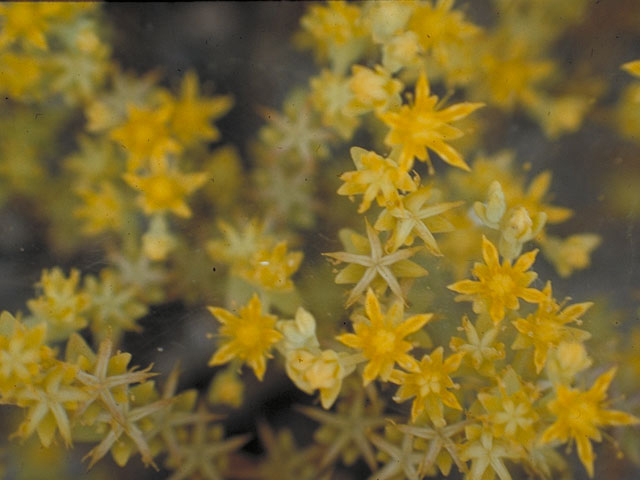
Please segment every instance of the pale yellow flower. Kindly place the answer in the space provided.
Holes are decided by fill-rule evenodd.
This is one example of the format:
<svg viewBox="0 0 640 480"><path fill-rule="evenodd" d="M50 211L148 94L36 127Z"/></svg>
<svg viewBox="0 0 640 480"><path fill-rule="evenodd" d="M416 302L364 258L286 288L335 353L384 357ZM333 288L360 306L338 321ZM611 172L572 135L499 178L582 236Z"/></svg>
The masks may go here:
<svg viewBox="0 0 640 480"><path fill-rule="evenodd" d="M415 397L412 406L411 415L414 422L422 412L426 412L433 423L437 428L445 425L443 405L459 410L463 409L456 397L449 389L460 387L452 381L449 375L457 370L464 355L460 353L453 354L443 361L443 347L438 347L429 355L424 355L421 361L408 365L408 373L395 370L391 376L392 382L401 385L394 399L399 402Z"/></svg>
<svg viewBox="0 0 640 480"><path fill-rule="evenodd" d="M403 169L391 158L384 158L374 152L358 147L352 147L350 151L352 158L357 170L344 173L339 177L345 183L336 191L340 195L354 196L362 194L363 198L357 213L363 213L368 210L374 198L380 206L393 205L397 204L400 200L399 190L408 192L415 191L417 187L416 183L407 171Z"/></svg>
<svg viewBox="0 0 640 480"><path fill-rule="evenodd" d="M384 67L377 65L374 70L355 64L352 68L352 75L349 81L349 86L353 94L353 97L347 107L347 112L357 115L361 114L374 110L377 112L383 112L393 108L397 108L401 103L400 93L403 88L402 82L391 77L391 75Z"/></svg>

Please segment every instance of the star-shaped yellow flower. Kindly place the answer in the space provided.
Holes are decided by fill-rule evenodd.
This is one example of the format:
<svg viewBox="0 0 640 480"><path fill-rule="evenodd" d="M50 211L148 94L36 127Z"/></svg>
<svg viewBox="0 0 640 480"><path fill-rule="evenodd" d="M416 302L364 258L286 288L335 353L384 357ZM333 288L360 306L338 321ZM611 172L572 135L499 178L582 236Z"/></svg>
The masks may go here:
<svg viewBox="0 0 640 480"><path fill-rule="evenodd" d="M127 109L128 117L126 122L110 132L110 138L123 147L126 151L128 158L128 171L133 172L148 165L148 161L160 159L168 153L179 153L182 148L171 135L168 123L171 115L171 108L165 105L159 108L150 108L140 107L130 104Z"/></svg>
<svg viewBox="0 0 640 480"><path fill-rule="evenodd" d="M465 133L449 124L462 119L485 104L465 102L453 105L439 111L436 110L438 97L430 94L430 88L426 75L422 72L415 87L415 99L413 105L403 105L399 109L378 114L379 118L391 129L385 138L385 144L392 147L401 146L400 166L407 171L411 169L415 157L427 163L431 172L433 168L427 149L431 149L450 165L469 171L470 169L459 152L445 142L462 137Z"/></svg>
<svg viewBox="0 0 640 480"><path fill-rule="evenodd" d="M249 303L240 309L239 317L222 308L216 307L208 307L209 311L223 324L219 332L228 339L215 353L209 361L209 366L222 365L235 358L245 361L253 370L258 379L262 381L266 368L266 359L273 356L269 353L272 346L282 338L282 334L274 328L278 317L268 314L262 314L260 300L255 293Z"/></svg>
<svg viewBox="0 0 640 480"><path fill-rule="evenodd" d="M404 339L408 335L418 331L432 318L432 314L425 314L415 315L403 321L404 309L401 302L394 303L385 314L381 310L379 301L370 288L367 293L365 305L366 318L357 317L354 327L355 333L347 333L337 336L337 340L350 347L361 350L365 358L369 361L363 372L363 378L365 386L378 377L388 382L396 362L405 368L410 368L416 363L414 358L406 353L413 348L412 344Z"/></svg>
<svg viewBox="0 0 640 480"><path fill-rule="evenodd" d="M166 100L172 105L172 113L169 125L174 136L184 145L189 145L199 140L214 141L220 139L220 131L210 123L226 114L233 104L231 96L218 96L207 98L200 97L198 79L194 71L189 71L184 76L181 87L181 94L179 99L175 99L170 95L166 95Z"/></svg>
<svg viewBox="0 0 640 480"><path fill-rule="evenodd" d="M124 180L132 187L142 192L137 200L147 215L169 211L183 218L191 217L191 211L185 201L186 197L205 183L208 177L204 172L189 174L184 174L173 168L169 168L168 161L164 158L152 163L151 175L144 175L129 173L123 175Z"/></svg>
<svg viewBox="0 0 640 480"><path fill-rule="evenodd" d="M495 325L504 318L506 309L517 310L519 306L518 297L530 303L542 303L546 298L544 293L536 289L527 287L536 279L537 275L534 271L527 271L534 263L538 250L534 250L521 255L513 265L506 259L500 265L497 249L487 238L483 236L482 254L485 264L476 263L473 268L473 274L478 280L463 280L448 286L449 289L469 297L473 302L473 308L476 313L488 312Z"/></svg>
<svg viewBox="0 0 640 480"><path fill-rule="evenodd" d="M556 440L563 442L576 441L578 454L590 477L593 477L593 466L594 454L590 440L601 441L602 437L599 427L614 425L627 425L640 423L640 419L622 411L612 410L607 410L607 390L616 372L616 368L612 368L597 379L589 390L585 391L574 389L561 385L557 385L556 398L548 404L548 408L558 419L542 434L541 443L547 443Z"/></svg>

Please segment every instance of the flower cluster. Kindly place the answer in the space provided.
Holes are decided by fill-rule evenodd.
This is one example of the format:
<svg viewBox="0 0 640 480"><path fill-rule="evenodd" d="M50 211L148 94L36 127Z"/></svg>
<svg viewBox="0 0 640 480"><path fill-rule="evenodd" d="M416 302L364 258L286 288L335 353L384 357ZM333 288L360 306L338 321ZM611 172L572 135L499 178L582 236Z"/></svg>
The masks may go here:
<svg viewBox="0 0 640 480"><path fill-rule="evenodd" d="M640 218L639 170L624 159L640 154L640 60L620 61L628 86L608 93L590 55L564 63L557 53L559 41L584 41L600 20L598 7L585 0L483 0L479 8L451 0L332 2L305 5L294 45L313 52L318 69L284 99L281 108L255 106L264 122L246 146L223 143L237 140L220 120L235 105L232 94L214 94L208 75L191 68L174 76L154 71L143 75L122 71L106 39L102 6L91 3L7 3L0 6L0 90L6 101L0 116L0 205L9 217L24 204L53 265L43 268L23 311L0 313L0 404L13 405L6 423L22 441L20 461L41 446L64 463L57 447L86 443L90 478L125 467L136 457L169 479L282 478L313 480L358 476L366 466L376 480L463 476L466 480L570 478L574 467L566 454L573 448L588 477L630 467L622 457L640 465L640 381L639 330L617 326L629 312L616 312L623 286L612 297L582 271L603 263L595 248L614 248L616 230L633 239L632 223L599 225L595 217ZM615 160L598 158L603 174L583 182L585 191L604 193L583 208L567 199L569 167L558 168L555 180L544 156L570 148L556 142L565 134L583 135L607 127L624 140ZM271 430L271 409L258 404L276 396L285 429ZM27 478L63 477L69 473L44 473L45 459L25 466ZM10 476L16 468L0 444L0 473ZM605 440L619 455L596 455L597 444ZM499 150L500 140L521 136L519 128L528 135ZM2 249L13 243L10 225ZM138 369L139 357L156 364ZM589 232L571 230L589 223Z"/></svg>

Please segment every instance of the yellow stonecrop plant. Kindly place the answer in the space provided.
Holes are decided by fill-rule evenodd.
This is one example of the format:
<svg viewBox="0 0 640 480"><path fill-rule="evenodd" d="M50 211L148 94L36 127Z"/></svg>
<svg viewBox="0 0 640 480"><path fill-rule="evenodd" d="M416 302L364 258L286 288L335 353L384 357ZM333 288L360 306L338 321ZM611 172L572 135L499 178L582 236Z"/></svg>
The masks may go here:
<svg viewBox="0 0 640 480"><path fill-rule="evenodd" d="M248 104L233 91L215 94L208 75L190 66L173 74L124 72L107 39L111 38L102 6L94 3L9 2L0 6L0 215L12 221L16 208L25 208L47 263L32 277L35 293L24 300L24 311L0 313L0 402L3 422L23 444L0 445L0 473L8 478L62 477L80 471L61 449L86 443L87 479L141 474L135 463L141 461L150 479L464 478L465 480L573 478L580 464L590 478L635 478L640 470L639 332L617 322L629 313L616 311L622 293L632 298L633 273L609 292L593 279L612 266L597 247L615 249L610 231L624 230L632 243L633 224L600 223L608 204L632 219L638 203L632 189L600 189L597 164L615 170L622 164L637 179L637 169L623 158L640 156L640 52L612 53L630 84L606 92L599 60L577 53L576 65L560 57L560 42L582 41L600 19L598 7L587 0L479 0L335 1L300 6L304 11L293 44L314 53L317 70L282 100L282 108L254 105L264 123L244 146L223 117L234 107ZM583 170L596 172L587 179L569 175L575 166L553 165L543 157L554 151L565 134L589 135L598 127L620 137L619 158L604 158L599 146ZM599 196L584 208L567 199L573 191ZM628 184L624 168L607 185ZM528 139L501 145L524 130ZM604 439L615 455L595 450ZM12 224L2 249L14 244ZM576 225L589 224L591 232L572 231Z"/></svg>

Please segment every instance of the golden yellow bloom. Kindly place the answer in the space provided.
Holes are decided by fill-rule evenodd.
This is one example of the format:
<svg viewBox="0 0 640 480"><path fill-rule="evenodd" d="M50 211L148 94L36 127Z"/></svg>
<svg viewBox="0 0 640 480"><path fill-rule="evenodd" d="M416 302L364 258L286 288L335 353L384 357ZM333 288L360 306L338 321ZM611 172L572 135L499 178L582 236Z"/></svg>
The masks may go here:
<svg viewBox="0 0 640 480"><path fill-rule="evenodd" d="M147 166L149 161L163 159L166 154L180 152L182 147L172 138L169 123L172 111L169 105L154 109L141 107L131 104L127 106L128 117L125 123L110 132L110 138L120 145L126 150L128 161L128 170L134 173L137 169Z"/></svg>
<svg viewBox="0 0 640 480"><path fill-rule="evenodd" d="M184 76L181 87L181 97L176 100L167 92L164 96L164 100L171 106L172 112L169 123L172 134L184 145L189 145L199 140L214 141L220 139L220 131L210 123L226 114L233 104L232 96L220 96L205 98L199 96L198 78L195 72L189 71Z"/></svg>
<svg viewBox="0 0 640 480"><path fill-rule="evenodd" d="M183 218L191 217L191 212L184 199L207 181L207 174L203 172L188 174L183 174L175 168L170 168L167 159L163 157L151 165L151 171L149 175L126 173L122 177L132 187L142 192L137 201L147 215L169 211Z"/></svg>
<svg viewBox="0 0 640 480"><path fill-rule="evenodd" d="M403 321L404 309L401 302L394 303L384 315L376 296L370 288L366 295L365 310L367 318L357 316L354 325L354 333L347 333L337 336L337 340L352 348L361 350L364 357L369 361L363 372L363 380L365 386L378 377L385 381L390 379L395 363L399 363L404 368L412 368L416 362L414 358L407 353L413 348L412 344L405 340L406 336L419 330L432 318L432 314L425 314L415 315Z"/></svg>
<svg viewBox="0 0 640 480"><path fill-rule="evenodd" d="M353 93L353 97L347 106L347 111L356 115L365 113L374 110L377 112L383 112L393 108L397 108L401 103L400 93L403 89L403 85L401 81L392 78L390 73L381 66L377 65L374 70L355 64L352 68L352 75L349 81L349 87Z"/></svg>
<svg viewBox="0 0 640 480"><path fill-rule="evenodd" d="M576 441L578 455L590 477L593 477L593 467L594 455L590 439L601 442L602 436L599 428L607 426L622 425L628 425L640 423L640 419L621 411L605 409L609 403L607 399L607 390L616 372L616 368L612 368L597 379L589 390L583 391L567 387L563 385L558 385L556 391L556 397L548 404L548 408L557 418L555 422L544 431L541 440L542 444L558 440L562 442Z"/></svg>
<svg viewBox="0 0 640 480"><path fill-rule="evenodd" d="M487 238L483 236L482 254L485 264L476 263L473 268L473 274L478 280L463 280L448 286L448 288L465 296L469 295L473 303L474 312L479 313L488 312L495 325L504 318L506 309L517 310L519 306L518 297L530 303L541 303L547 298L542 292L533 288L527 288L538 275L532 271L527 272L535 260L538 250L528 252L519 257L513 266L508 260L504 260L501 266L496 248Z"/></svg>
<svg viewBox="0 0 640 480"><path fill-rule="evenodd" d="M462 137L465 133L449 124L465 117L485 104L465 102L450 106L443 110L436 111L438 97L430 94L430 87L424 71L420 76L415 88L415 98L412 105L402 105L399 109L378 114L379 118L391 129L385 138L385 144L392 147L397 146L401 148L399 163L404 170L410 170L415 157L428 164L430 171L434 170L427 149L431 149L441 157L443 161L453 166L469 171L470 169L463 159L459 152L445 142Z"/></svg>
<svg viewBox="0 0 640 480"><path fill-rule="evenodd" d="M408 365L408 373L395 370L391 376L391 381L401 386L393 400L400 402L415 396L411 409L412 421L416 420L421 413L426 412L433 423L436 427L443 427L446 423L444 419L443 405L462 411L462 407L453 393L448 390L459 386L450 379L450 374L457 370L464 355L460 353L453 354L443 361L443 347L438 347L429 355L424 355L421 361Z"/></svg>
<svg viewBox="0 0 640 480"><path fill-rule="evenodd" d="M260 250L254 254L248 267L242 272L242 276L251 282L267 290L288 291L294 287L290 277L298 270L303 257L302 252L288 252L286 240L277 244L272 248L265 248Z"/></svg>
<svg viewBox="0 0 640 480"><path fill-rule="evenodd" d="M266 359L273 357L270 353L272 346L282 338L282 334L274 329L277 319L276 315L262 314L260 300L255 293L250 302L239 310L239 317L226 310L218 307L207 307L211 314L215 316L222 325L220 332L227 340L215 353L209 361L209 366L221 365L237 358L247 363L253 370L258 379L262 381L266 368Z"/></svg>
<svg viewBox="0 0 640 480"><path fill-rule="evenodd" d="M586 331L566 326L569 323L575 322L580 324L579 318L592 306L593 302L586 302L569 306L563 308L553 299L551 283L549 281L543 290L544 300L539 303L537 311L524 318L519 318L513 322L519 334L512 346L513 349L522 349L534 346L534 361L537 373L540 373L546 362L549 351L557 347L563 342L582 342L590 338L590 334Z"/></svg>
<svg viewBox="0 0 640 480"><path fill-rule="evenodd" d="M343 173L340 178L345 183L336 191L340 195L345 195L349 196L363 194L363 199L358 209L358 213L363 213L369 209L371 202L375 199L380 206L395 205L401 200L398 190L407 191L415 191L417 187L416 183L406 170L400 168L392 158L384 158L374 152L358 147L352 147L350 152L357 170Z"/></svg>

